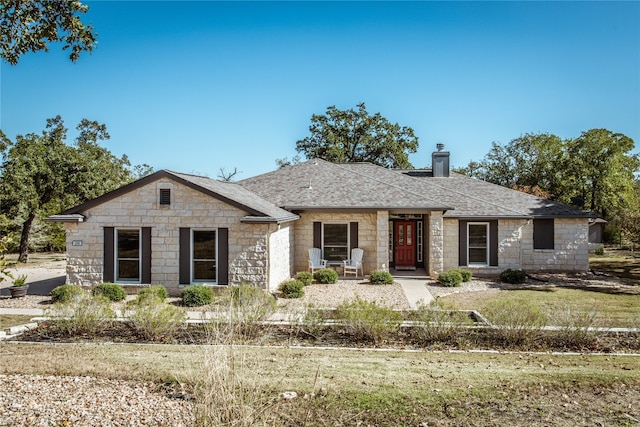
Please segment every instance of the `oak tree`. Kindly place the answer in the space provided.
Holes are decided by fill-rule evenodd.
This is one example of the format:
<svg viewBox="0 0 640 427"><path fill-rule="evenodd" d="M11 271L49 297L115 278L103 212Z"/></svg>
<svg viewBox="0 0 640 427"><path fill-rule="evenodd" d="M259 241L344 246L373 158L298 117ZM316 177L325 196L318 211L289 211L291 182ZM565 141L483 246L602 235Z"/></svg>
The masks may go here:
<svg viewBox="0 0 640 427"><path fill-rule="evenodd" d="M0 57L10 64L15 65L19 62L21 56L28 52L48 51L49 45L58 42L62 43L62 50L70 49L69 58L74 62L78 59L82 51L91 52L97 43L95 31L93 27L82 22L79 15L86 13L89 7L77 0L1 0L0 5Z"/></svg>
<svg viewBox="0 0 640 427"><path fill-rule="evenodd" d="M391 123L379 113L369 114L364 103L359 103L356 109L340 110L333 106L328 107L324 115L311 115L310 135L296 142L296 150L308 159L319 158L333 162L370 162L388 168L412 168L407 155L417 152L418 140L412 128Z"/></svg>

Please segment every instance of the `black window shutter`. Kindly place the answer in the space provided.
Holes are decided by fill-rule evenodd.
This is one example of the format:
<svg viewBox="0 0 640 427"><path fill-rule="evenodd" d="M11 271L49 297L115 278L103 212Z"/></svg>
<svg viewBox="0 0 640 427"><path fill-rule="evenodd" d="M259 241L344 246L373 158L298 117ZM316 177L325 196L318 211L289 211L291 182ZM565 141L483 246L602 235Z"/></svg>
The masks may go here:
<svg viewBox="0 0 640 427"><path fill-rule="evenodd" d="M190 228L179 228L179 284L190 284L191 280L191 270L190 263L191 265L190 242L191 232Z"/></svg>
<svg viewBox="0 0 640 427"><path fill-rule="evenodd" d="M228 249L228 228L218 228L217 238L218 240L217 272L217 283L221 285L227 285L229 281L228 278L229 256Z"/></svg>
<svg viewBox="0 0 640 427"><path fill-rule="evenodd" d="M467 234L467 221L459 221L459 266L468 266L467 253L467 247L468 243Z"/></svg>
<svg viewBox="0 0 640 427"><path fill-rule="evenodd" d="M151 251L151 227L142 227L142 239L141 243L142 249L142 272L141 283L146 284L151 284L151 264L152 260Z"/></svg>
<svg viewBox="0 0 640 427"><path fill-rule="evenodd" d="M498 220L494 220L489 222L489 229L490 227L489 234L490 234L489 239L490 249L489 247L490 254L489 266L498 266Z"/></svg>
<svg viewBox="0 0 640 427"><path fill-rule="evenodd" d="M313 247L316 248L322 248L322 223L320 222L314 222L313 225Z"/></svg>
<svg viewBox="0 0 640 427"><path fill-rule="evenodd" d="M351 222L350 225L350 245L351 245L349 253L349 257L350 257L351 249L360 247L359 246L358 237L358 222Z"/></svg>
<svg viewBox="0 0 640 427"><path fill-rule="evenodd" d="M533 224L533 229L534 249L554 249L554 219L534 219Z"/></svg>
<svg viewBox="0 0 640 427"><path fill-rule="evenodd" d="M104 246L103 253L104 257L103 270L103 282L114 282L115 264L114 232L114 227L104 227Z"/></svg>

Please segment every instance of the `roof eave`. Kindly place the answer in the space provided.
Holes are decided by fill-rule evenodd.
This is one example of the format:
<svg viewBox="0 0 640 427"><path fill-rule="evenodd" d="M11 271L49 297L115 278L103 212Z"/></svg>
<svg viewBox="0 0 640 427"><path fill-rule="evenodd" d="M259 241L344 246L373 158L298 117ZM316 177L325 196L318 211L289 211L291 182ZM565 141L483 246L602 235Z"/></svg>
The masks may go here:
<svg viewBox="0 0 640 427"><path fill-rule="evenodd" d="M258 216L245 216L239 221L243 223L262 224L280 224L288 222L294 221L300 218L298 215L292 215L292 216L276 218L272 217Z"/></svg>
<svg viewBox="0 0 640 427"><path fill-rule="evenodd" d="M53 215L46 218L45 217L45 221L50 222L65 222L74 223L84 222L85 218L82 214L57 214L57 215Z"/></svg>

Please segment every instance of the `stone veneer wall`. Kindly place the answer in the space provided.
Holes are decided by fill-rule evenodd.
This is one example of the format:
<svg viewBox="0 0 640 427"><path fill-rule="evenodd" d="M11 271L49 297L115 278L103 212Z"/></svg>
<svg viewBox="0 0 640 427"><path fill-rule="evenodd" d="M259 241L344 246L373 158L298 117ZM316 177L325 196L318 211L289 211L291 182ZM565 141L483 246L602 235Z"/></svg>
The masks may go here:
<svg viewBox="0 0 640 427"><path fill-rule="evenodd" d="M101 283L103 275L103 227L151 227L152 251L151 282L166 286L170 292L178 293L179 256L179 227L214 228L221 227L229 229L229 284L249 283L263 287L267 287L270 270L268 255L269 235L275 225L261 224L244 224L239 221L246 213L241 210L169 179L162 179L108 201L85 212L86 222L65 224L67 235L67 283L78 284L85 286ZM171 206L159 206L158 195L160 188L171 188ZM82 246L72 246L73 240L82 240ZM275 241L287 239L277 236ZM277 246L286 245L273 243Z"/></svg>
<svg viewBox="0 0 640 427"><path fill-rule="evenodd" d="M533 221L524 219L507 219L499 220L498 227L498 253L499 267L468 267L478 274L496 274L508 268L536 271L542 270L553 271L584 271L588 269L588 221L584 219L562 219L556 218L554 224L555 250L533 250ZM458 267L458 253L459 239L458 220L445 218L444 223L444 270Z"/></svg>
<svg viewBox="0 0 640 427"><path fill-rule="evenodd" d="M347 223L352 222L358 222L358 246L364 250L363 267L365 275L374 270L382 268L379 260L386 260L385 264L388 268L388 240L385 241L383 254L387 252L386 259L384 255L380 256L379 243L381 239L378 228L378 214L374 212L350 213L303 212L293 226L295 235L294 256L294 271L308 271L308 250L313 247L313 222ZM388 239L388 217L387 215L386 234L384 239Z"/></svg>
<svg viewBox="0 0 640 427"><path fill-rule="evenodd" d="M280 283L290 278L293 270L291 253L292 251L292 227L288 224L284 224L279 227L275 226L276 230L270 234L269 241L269 263L268 286L268 290L275 291Z"/></svg>
<svg viewBox="0 0 640 427"><path fill-rule="evenodd" d="M429 234L428 232L429 243L428 250L429 262L429 275L433 277L437 277L439 273L446 269L447 257L446 248L447 230L444 228L446 223L441 212L434 211L429 214L428 218ZM457 254L456 256L456 263L457 261Z"/></svg>

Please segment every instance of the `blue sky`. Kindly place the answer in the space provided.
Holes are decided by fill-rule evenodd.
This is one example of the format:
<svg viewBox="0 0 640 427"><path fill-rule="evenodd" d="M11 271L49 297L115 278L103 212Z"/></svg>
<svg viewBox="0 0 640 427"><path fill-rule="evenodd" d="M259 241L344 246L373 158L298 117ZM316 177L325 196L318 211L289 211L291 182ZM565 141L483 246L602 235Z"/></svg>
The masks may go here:
<svg viewBox="0 0 640 427"><path fill-rule="evenodd" d="M295 155L295 142L307 136L311 115L324 113L330 104L345 110L365 101L369 113L379 112L389 120L414 129L421 147L410 159L415 167L430 166L430 155L439 141L445 143L456 167L484 157L494 140L503 144L525 133L549 132L568 139L589 129L603 127L640 141L640 2L251 2L87 1L91 11L82 19L97 28L99 44L91 55L85 53L75 65L56 45L47 53L26 54L17 66L0 65L0 128L13 140L16 134L43 131L46 118L61 114L73 138L73 129L83 117L106 124L112 137L104 145L117 155L127 154L134 164L148 163L155 168L217 176L221 167L228 171L238 167L239 179L274 170L276 159Z"/></svg>

